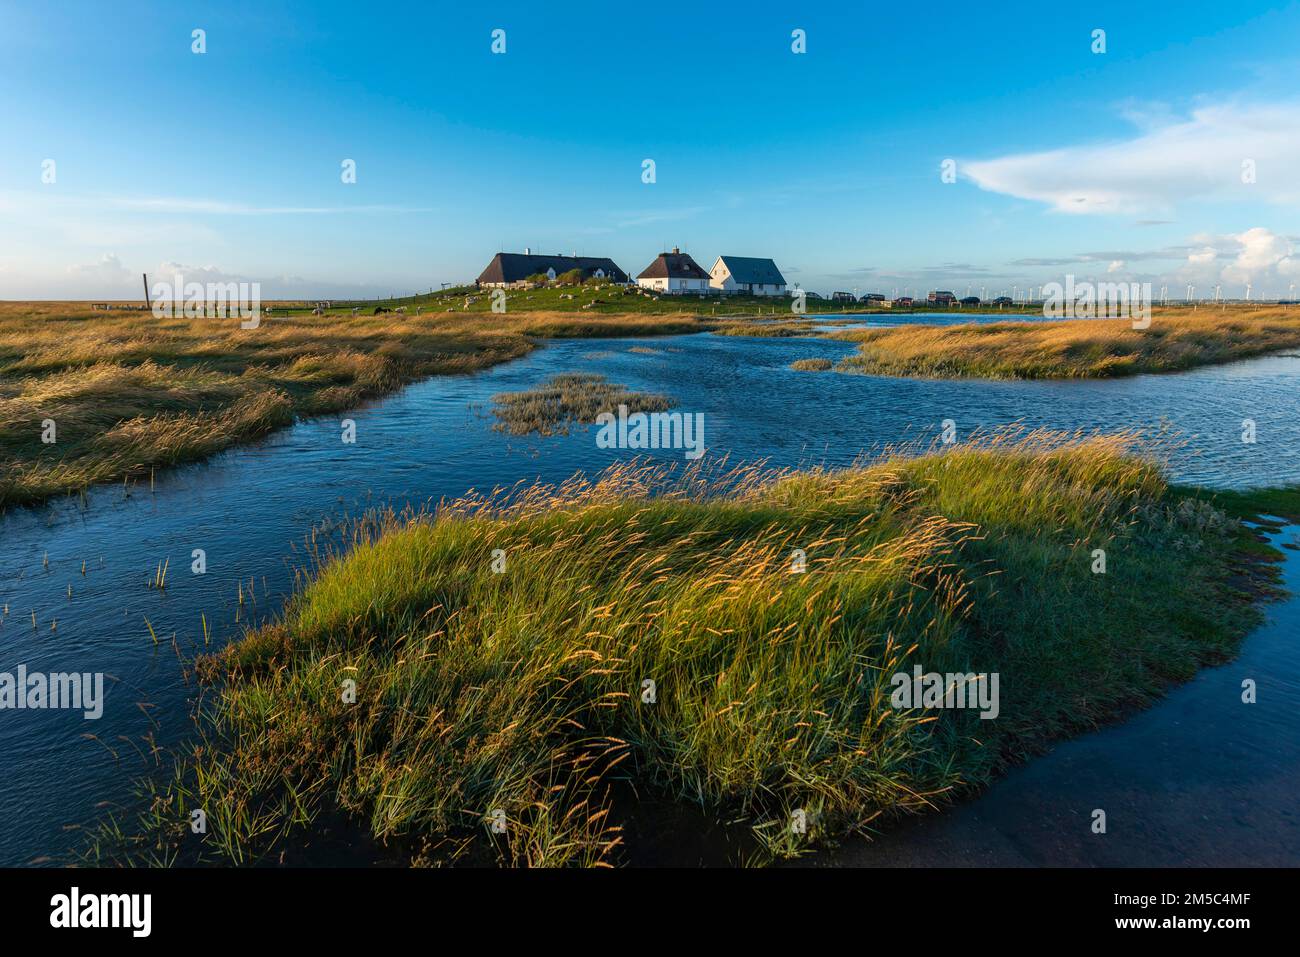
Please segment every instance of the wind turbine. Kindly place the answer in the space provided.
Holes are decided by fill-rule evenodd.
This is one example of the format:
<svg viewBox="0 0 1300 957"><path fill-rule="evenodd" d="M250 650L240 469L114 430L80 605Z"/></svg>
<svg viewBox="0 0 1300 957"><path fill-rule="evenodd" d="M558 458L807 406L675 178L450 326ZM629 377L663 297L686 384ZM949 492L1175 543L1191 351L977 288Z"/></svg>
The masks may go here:
<svg viewBox="0 0 1300 957"><path fill-rule="evenodd" d="M1245 297L1246 302L1250 302L1251 296L1252 284L1247 282L1246 286Z"/></svg>

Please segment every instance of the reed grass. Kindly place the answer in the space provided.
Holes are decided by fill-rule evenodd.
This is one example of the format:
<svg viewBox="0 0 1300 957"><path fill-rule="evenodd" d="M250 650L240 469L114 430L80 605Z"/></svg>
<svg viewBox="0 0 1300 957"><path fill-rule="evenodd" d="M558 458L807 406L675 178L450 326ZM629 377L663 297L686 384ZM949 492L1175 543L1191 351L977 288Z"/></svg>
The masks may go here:
<svg viewBox="0 0 1300 957"><path fill-rule="evenodd" d="M518 435L533 433L543 435L566 434L576 424L593 423L601 413L617 414L620 405L626 406L628 413L665 411L674 405L668 397L656 394L630 391L624 386L608 383L603 375L585 373L567 373L554 376L535 388L518 392L500 393L493 397L492 413L500 420L493 428Z"/></svg>
<svg viewBox="0 0 1300 957"><path fill-rule="evenodd" d="M807 336L813 336L813 321L761 322L747 321L722 323L713 330L717 335L752 337L783 338Z"/></svg>
<svg viewBox="0 0 1300 957"><path fill-rule="evenodd" d="M1132 712L1206 663L1227 659L1257 616L1237 555L1239 523L1194 494L1174 494L1135 436L994 435L947 451L897 450L861 468L796 472L623 464L591 479L465 498L428 513L374 514L358 524L345 554L328 554L279 620L197 663L206 686L195 743L163 780L150 780L139 819L115 818L95 835L88 855L95 863L251 863L300 857L323 827L346 821L358 846L384 848L407 862L585 866L626 863L621 828L646 801L665 801L749 825L757 858L798 853L903 814L930 810L1058 739ZM1002 714L987 722L968 711L898 710L890 705L891 676L918 664L926 671L999 672ZM190 834L188 813L208 809L209 835ZM806 814L806 835L786 826L796 808ZM1097 548L1109 554L1107 574L1091 571ZM498 811L508 822L503 834L488 826Z"/></svg>
<svg viewBox="0 0 1300 957"><path fill-rule="evenodd" d="M840 361L840 371L879 375L948 378L971 377L1001 379L1090 378L1179 371L1260 356L1300 346L1300 310L1290 312L1279 307L1218 309L1156 309L1148 329L1134 329L1129 319L1081 319L1044 322L1004 322L941 327L914 325L837 332L831 337L859 343L857 354Z"/></svg>
<svg viewBox="0 0 1300 957"><path fill-rule="evenodd" d="M833 364L829 359L821 358L806 358L797 360L791 363L790 368L796 371L827 371L831 369Z"/></svg>

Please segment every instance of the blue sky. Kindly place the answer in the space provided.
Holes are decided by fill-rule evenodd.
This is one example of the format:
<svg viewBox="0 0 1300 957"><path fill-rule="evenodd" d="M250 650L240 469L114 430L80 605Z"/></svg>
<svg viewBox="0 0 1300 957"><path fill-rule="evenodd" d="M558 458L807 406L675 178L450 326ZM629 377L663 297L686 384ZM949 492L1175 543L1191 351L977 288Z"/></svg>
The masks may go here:
<svg viewBox="0 0 1300 957"><path fill-rule="evenodd" d="M14 2L0 2L0 298L136 297L141 273L184 267L186 275L258 279L266 296L386 294L473 279L498 249L608 255L635 274L666 246L679 245L708 267L720 253L773 257L791 281L813 290L998 292L1073 276L1154 281L1181 298L1187 285L1283 297L1300 272L1300 3L1018 4L713 4L702 7L595 3L529 4ZM807 53L791 52L791 30L806 30ZM491 53L491 30L506 30L506 53ZM341 182L342 160L356 160L356 183ZM656 183L641 182L642 160L656 161ZM206 31L206 53L191 52L193 29ZM1094 29L1105 29L1106 53L1092 53ZM956 161L957 182L942 181L943 160ZM54 160L55 182L42 183L43 162Z"/></svg>

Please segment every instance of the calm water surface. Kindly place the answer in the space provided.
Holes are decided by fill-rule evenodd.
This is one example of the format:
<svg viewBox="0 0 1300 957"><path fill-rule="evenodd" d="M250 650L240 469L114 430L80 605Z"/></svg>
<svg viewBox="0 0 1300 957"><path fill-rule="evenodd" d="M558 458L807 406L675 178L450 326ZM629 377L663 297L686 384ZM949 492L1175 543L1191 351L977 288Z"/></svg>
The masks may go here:
<svg viewBox="0 0 1300 957"><path fill-rule="evenodd" d="M853 345L814 339L751 339L704 334L671 338L563 341L548 344L527 357L472 376L435 378L345 416L303 422L264 441L158 477L154 488L100 487L86 497L0 516L0 602L9 605L0 627L0 670L104 672L108 675L104 718L86 722L77 711L0 711L0 864L22 864L76 845L75 827L129 796L131 780L149 767L147 740L173 745L189 728L189 699L171 637L188 654L201 643L206 618L213 648L238 635L245 624L276 615L301 562L303 537L322 522L340 522L375 504L418 502L535 479L556 481L636 453L596 449L593 428L554 438L510 437L493 431L482 410L495 392L526 388L557 372L594 371L629 387L668 393L684 412L703 412L709 457L728 454L733 462L765 459L774 465L847 464L882 445L936 436L943 419L954 419L960 436L1014 422L1059 429L1165 429L1179 432L1187 444L1172 456L1171 469L1180 480L1232 488L1295 481L1300 474L1299 358L1268 358L1176 375L1087 382L952 382L793 372L787 366L798 357L841 358ZM1274 728L1294 767L1295 721ZM1201 745L1211 747L1224 730L1196 718ZM170 563L165 592L145 587L163 561ZM339 418L357 421L356 445L341 443ZM191 551L206 550L207 575L190 574ZM1258 442L1242 443L1242 419L1255 420ZM1121 759L1141 768L1145 757L1134 748ZM653 355L628 352L633 345L658 350ZM1151 785L1133 778L1135 793Z"/></svg>

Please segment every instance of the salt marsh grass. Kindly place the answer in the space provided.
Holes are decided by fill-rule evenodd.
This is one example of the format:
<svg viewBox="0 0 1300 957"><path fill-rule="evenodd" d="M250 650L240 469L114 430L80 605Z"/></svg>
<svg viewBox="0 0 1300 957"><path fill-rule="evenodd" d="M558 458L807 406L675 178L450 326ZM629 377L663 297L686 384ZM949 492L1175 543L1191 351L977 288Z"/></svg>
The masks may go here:
<svg viewBox="0 0 1300 957"><path fill-rule="evenodd" d="M796 371L827 371L831 369L833 364L829 359L821 358L806 358L797 360L791 363L790 368Z"/></svg>
<svg viewBox="0 0 1300 957"><path fill-rule="evenodd" d="M673 405L672 400L662 395L629 391L626 387L607 382L604 376L587 373L568 373L552 377L537 387L524 391L498 394L493 397L492 413L500 420L494 428L514 434L536 433L541 435L566 434L575 424L594 423L601 413L612 413L623 405L629 413L665 411Z"/></svg>
<svg viewBox="0 0 1300 957"><path fill-rule="evenodd" d="M360 841L414 863L492 863L535 866L625 864L620 827L641 800L668 801L749 826L758 855L794 854L900 815L932 809L1048 743L1134 711L1206 662L1225 660L1257 617L1237 553L1242 527L1204 499L1171 488L1134 436L998 435L946 450L899 450L855 469L794 472L623 464L598 477L474 496L422 513L372 515L357 525L346 554L326 555L277 623L257 630L196 665L209 689L198 717L198 739L166 779L152 781L141 818L115 817L95 836L89 856L101 863L245 863L294 857L325 822L348 821ZM890 676L917 663L929 670L1001 673L1001 716L983 723L970 712L902 711L889 707ZM190 808L207 808L211 833L200 839L186 826ZM1108 574L1091 571L1095 548L1111 555ZM787 826L797 810L808 823L802 835Z"/></svg>
<svg viewBox="0 0 1300 957"><path fill-rule="evenodd" d="M0 303L0 506L33 501L100 483L147 476L157 467L196 460L290 424L295 418L340 411L426 376L472 372L528 353L542 337L638 336L698 331L704 326L684 315L575 317L539 311L518 316L381 314L352 316L349 311L320 315L264 316L258 329L242 330L237 319L157 318L144 311L97 311L78 303ZM43 422L55 423L54 441L43 441Z"/></svg>
<svg viewBox="0 0 1300 957"><path fill-rule="evenodd" d="M1006 379L1109 377L1149 372L1171 372L1269 354L1300 346L1300 311L1287 311L1278 307L1214 309L1207 304L1204 308L1157 309L1148 328L1135 330L1129 320L1082 319L1045 322L1004 322L950 326L909 325L834 333L831 337L859 343L858 353L841 361L840 370L865 374L946 378L971 377Z"/></svg>

